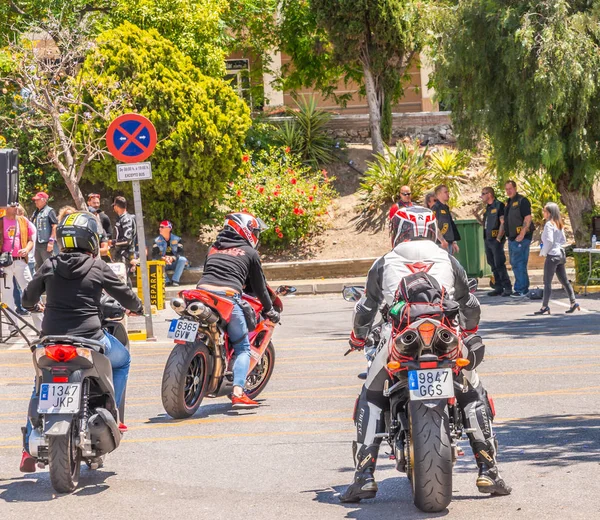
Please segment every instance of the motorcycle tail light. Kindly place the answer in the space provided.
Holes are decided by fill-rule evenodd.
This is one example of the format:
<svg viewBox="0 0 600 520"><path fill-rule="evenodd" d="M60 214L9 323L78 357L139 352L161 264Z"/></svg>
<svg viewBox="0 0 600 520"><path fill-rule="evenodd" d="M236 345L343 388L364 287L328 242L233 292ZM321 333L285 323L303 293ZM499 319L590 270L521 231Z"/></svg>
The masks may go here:
<svg viewBox="0 0 600 520"><path fill-rule="evenodd" d="M426 321L421 324L417 328L424 344L428 347L430 346L433 340L434 335L436 327L433 323Z"/></svg>
<svg viewBox="0 0 600 520"><path fill-rule="evenodd" d="M44 348L44 354L48 357L54 361L61 363L69 362L70 361L78 356L78 353L76 347L69 345L52 345Z"/></svg>
<svg viewBox="0 0 600 520"><path fill-rule="evenodd" d="M52 381L54 382L52 383L68 383L69 381L69 377L67 376L54 376Z"/></svg>
<svg viewBox="0 0 600 520"><path fill-rule="evenodd" d="M420 365L419 365L421 369L430 369L437 368L438 366L438 362L436 361L430 361L426 362L420 362Z"/></svg>

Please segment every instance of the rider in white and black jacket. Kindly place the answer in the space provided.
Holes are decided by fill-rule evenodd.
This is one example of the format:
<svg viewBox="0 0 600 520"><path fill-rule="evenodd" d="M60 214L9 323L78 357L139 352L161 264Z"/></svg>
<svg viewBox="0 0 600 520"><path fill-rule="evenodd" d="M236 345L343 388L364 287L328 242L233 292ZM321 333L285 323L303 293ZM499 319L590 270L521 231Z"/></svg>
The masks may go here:
<svg viewBox="0 0 600 520"><path fill-rule="evenodd" d="M476 297L470 293L466 273L457 260L436 244L437 230L435 215L429 210L420 206L402 209L394 216L393 229L393 250L375 262L368 275L365 295L356 305L353 329L349 343L353 349L363 349L374 321L382 302L392 304L397 290L402 279L415 273L425 272L436 280L450 298L460 305L460 318L464 347L463 356L471 362L462 372L467 381L467 392L455 395L464 414L463 419L479 470L477 485L482 493L507 495L512 491L500 476L495 459L497 446L492 427L494 410L474 368L482 361L485 347L476 333L480 318L480 306ZM353 482L340 497L341 502L355 502L376 496L377 486L373 474L375 469L381 440L376 434L383 433L385 424L384 413L389 405L389 400L383 393L385 381L389 378L386 368L388 360L388 348L382 348L375 355L357 403L354 418L357 429L357 441L352 444L357 471Z"/></svg>

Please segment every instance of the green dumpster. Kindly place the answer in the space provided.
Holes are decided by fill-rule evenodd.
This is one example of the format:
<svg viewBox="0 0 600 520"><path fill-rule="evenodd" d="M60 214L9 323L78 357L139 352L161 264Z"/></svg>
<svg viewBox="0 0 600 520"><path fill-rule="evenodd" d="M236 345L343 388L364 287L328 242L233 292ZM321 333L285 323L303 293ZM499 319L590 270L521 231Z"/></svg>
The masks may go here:
<svg viewBox="0 0 600 520"><path fill-rule="evenodd" d="M467 220L459 220L455 221L461 237L459 244L460 250L456 257L457 259L465 269L469 277L481 278L492 274L486 259L482 225L476 219L469 219Z"/></svg>

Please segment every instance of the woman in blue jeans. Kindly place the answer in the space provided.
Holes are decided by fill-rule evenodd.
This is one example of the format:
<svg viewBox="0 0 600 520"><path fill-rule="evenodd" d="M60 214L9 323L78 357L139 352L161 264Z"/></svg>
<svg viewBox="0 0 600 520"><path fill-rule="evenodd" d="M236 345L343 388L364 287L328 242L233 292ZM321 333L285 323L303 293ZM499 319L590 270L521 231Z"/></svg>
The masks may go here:
<svg viewBox="0 0 600 520"><path fill-rule="evenodd" d="M234 381L232 403L234 409L258 407L259 403L251 399L243 392L250 363L250 345L247 326L241 304L242 291L251 292L262 302L264 314L276 324L279 320L279 315L273 308L271 298L268 292L259 256L256 250L261 232L267 229L263 221L247 213L234 213L226 216L225 224L216 241L209 250L204 266L203 275L197 287L232 299L234 307L227 329L228 335L236 356L233 368L233 377Z"/></svg>
<svg viewBox="0 0 600 520"><path fill-rule="evenodd" d="M117 405L122 400L128 376L130 361L129 353L117 339L103 331L100 317L101 299L104 290L127 309L136 313L142 313L142 303L129 287L117 277L107 264L98 257L100 240L98 230L98 220L89 212L75 212L65 217L56 228L57 240L61 248L61 254L46 260L38 270L23 293L23 306L27 309L38 308L41 296L46 293L46 300L41 330L41 336L61 336L68 335L91 339L104 343L106 349L105 353L111 362ZM35 460L24 450L20 469L25 472L35 471ZM119 428L124 431L126 427L120 423Z"/></svg>

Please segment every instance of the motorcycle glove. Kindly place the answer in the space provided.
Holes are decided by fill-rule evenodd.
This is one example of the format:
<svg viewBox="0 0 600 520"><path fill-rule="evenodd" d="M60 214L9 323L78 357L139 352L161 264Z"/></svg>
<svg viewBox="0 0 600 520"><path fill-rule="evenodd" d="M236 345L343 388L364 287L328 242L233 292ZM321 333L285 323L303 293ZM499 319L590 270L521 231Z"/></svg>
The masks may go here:
<svg viewBox="0 0 600 520"><path fill-rule="evenodd" d="M464 338L463 342L468 350L468 354L467 358L471 363L465 368L468 370L472 370L476 368L483 360L485 352L485 347L480 336L476 334L472 334Z"/></svg>
<svg viewBox="0 0 600 520"><path fill-rule="evenodd" d="M280 321L280 313L273 309L272 309L265 313L265 316L271 321L276 324Z"/></svg>
<svg viewBox="0 0 600 520"><path fill-rule="evenodd" d="M356 337L356 336L353 330L350 335L349 344L352 350L360 350L364 349L367 340Z"/></svg>

